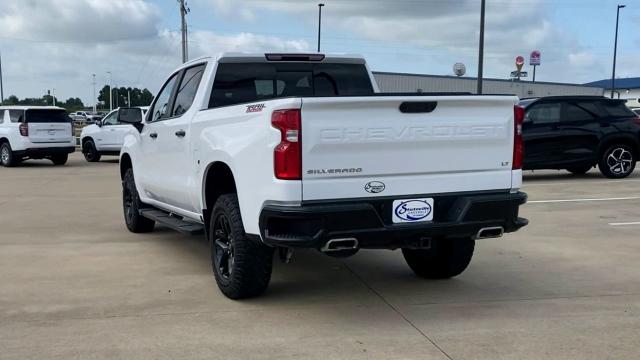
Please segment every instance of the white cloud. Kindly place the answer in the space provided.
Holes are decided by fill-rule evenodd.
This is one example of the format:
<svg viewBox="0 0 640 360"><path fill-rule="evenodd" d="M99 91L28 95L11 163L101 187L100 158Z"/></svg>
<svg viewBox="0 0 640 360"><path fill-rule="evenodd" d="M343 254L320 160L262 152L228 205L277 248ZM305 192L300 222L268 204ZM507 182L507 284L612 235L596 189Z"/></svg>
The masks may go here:
<svg viewBox="0 0 640 360"><path fill-rule="evenodd" d="M440 74L450 74L452 63L459 61L466 63L469 77L476 73L480 2L476 0L447 0L425 1L404 0L386 1L352 0L325 0L326 7L322 9L324 27L346 34L351 39L367 40L380 46L376 49L372 44L369 59L375 66L383 58L399 67L384 70L406 72L402 67L416 69L416 64L423 65L416 71ZM573 36L563 31L561 26L553 22L549 9L551 2L540 0L524 1L487 1L485 45L485 76L505 78L515 68L514 59L518 54L527 57L531 50L540 50L543 55L543 65L538 70L537 80L575 82L593 81L596 71L606 72L602 58L586 55L591 53L588 44L582 44ZM236 11L256 12L268 10L294 14L304 19L312 26L317 20L317 0L208 0L217 10L226 13ZM329 34L325 38L325 47L330 47L332 39ZM344 38L334 41L339 46L346 47Z"/></svg>
<svg viewBox="0 0 640 360"><path fill-rule="evenodd" d="M42 40L59 40L71 42L96 42L149 37L154 36L157 32L156 25L160 16L159 9L143 0L22 0L20 1L5 1L0 4L0 24L4 24L2 37L29 40L33 39Z"/></svg>
<svg viewBox="0 0 640 360"><path fill-rule="evenodd" d="M115 85L147 87L154 93L169 73L181 63L180 33L160 28L162 23L159 9L145 0L24 0L11 3L0 2L0 24L4 25L0 36L0 48L2 52L5 98L12 94L21 97L38 97L55 87L57 97L63 100L69 97L79 97L88 105L92 104L92 74L96 74L97 89L109 81L106 71L111 71ZM277 37L243 33L229 35L203 31L192 31L190 35L190 58L207 55L215 56L225 51L252 52L283 51L306 51L309 46L305 41L285 40Z"/></svg>

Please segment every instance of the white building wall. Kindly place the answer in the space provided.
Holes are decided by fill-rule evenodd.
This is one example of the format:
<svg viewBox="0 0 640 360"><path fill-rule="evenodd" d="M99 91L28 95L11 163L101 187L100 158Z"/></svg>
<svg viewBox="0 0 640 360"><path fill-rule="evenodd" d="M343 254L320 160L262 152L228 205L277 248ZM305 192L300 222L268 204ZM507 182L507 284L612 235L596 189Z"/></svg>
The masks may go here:
<svg viewBox="0 0 640 360"><path fill-rule="evenodd" d="M467 92L476 93L477 82L475 78L422 75L385 73L373 73L382 92ZM521 98L560 95L593 95L600 96L604 93L602 88L568 84L544 83L534 83L527 81L514 81L486 79L483 82L483 93L490 94L514 94Z"/></svg>
<svg viewBox="0 0 640 360"><path fill-rule="evenodd" d="M627 99L627 106L633 108L640 107L640 89L617 89L614 93L614 98ZM611 89L605 89L605 96L610 97L611 95Z"/></svg>

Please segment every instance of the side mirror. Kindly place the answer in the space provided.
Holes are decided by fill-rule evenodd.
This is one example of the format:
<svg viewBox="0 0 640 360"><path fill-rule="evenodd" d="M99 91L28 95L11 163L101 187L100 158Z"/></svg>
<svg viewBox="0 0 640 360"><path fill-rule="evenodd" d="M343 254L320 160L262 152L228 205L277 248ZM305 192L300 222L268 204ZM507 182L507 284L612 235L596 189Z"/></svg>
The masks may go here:
<svg viewBox="0 0 640 360"><path fill-rule="evenodd" d="M101 119L96 119L94 122L94 124L98 126L98 127L102 127L102 123Z"/></svg>
<svg viewBox="0 0 640 360"><path fill-rule="evenodd" d="M119 123L130 124L140 131L141 131L143 125L142 122L143 118L142 116L142 112L140 108L120 108L118 112L117 119Z"/></svg>

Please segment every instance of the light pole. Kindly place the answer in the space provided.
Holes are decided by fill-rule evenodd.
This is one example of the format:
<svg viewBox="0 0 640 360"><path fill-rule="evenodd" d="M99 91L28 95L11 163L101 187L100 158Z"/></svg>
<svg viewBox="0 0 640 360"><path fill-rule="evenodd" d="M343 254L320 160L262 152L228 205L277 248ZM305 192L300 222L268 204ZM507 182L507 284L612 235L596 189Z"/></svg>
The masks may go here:
<svg viewBox="0 0 640 360"><path fill-rule="evenodd" d="M617 53L618 28L619 21L619 17L620 9L626 7L626 5L617 5L616 27L615 32L614 50L613 61L612 79L611 82L611 98L614 98L615 82L616 59Z"/></svg>
<svg viewBox="0 0 640 360"><path fill-rule="evenodd" d="M2 65L1 52L0 54L0 105L4 104L3 103L4 96L3 92L3 88L2 69Z"/></svg>
<svg viewBox="0 0 640 360"><path fill-rule="evenodd" d="M186 15L190 12L190 10L185 3L185 0L178 0L179 5L180 9L181 23L182 47L182 59L183 63L188 62L188 31L186 19Z"/></svg>
<svg viewBox="0 0 640 360"><path fill-rule="evenodd" d="M96 96L95 91L96 91L95 87L96 85L96 81L95 79L96 75L94 74L92 74L93 82L92 81L93 89L93 112L95 115L97 111L96 107Z"/></svg>
<svg viewBox="0 0 640 360"><path fill-rule="evenodd" d="M484 41L485 14L485 0L482 0L481 3L480 26L479 45L478 71L477 90L477 94L482 94L483 86L483 63Z"/></svg>
<svg viewBox="0 0 640 360"><path fill-rule="evenodd" d="M322 7L326 6L324 5L326 4L320 3L318 5L319 12L318 23L318 35L317 52L319 53L321 49L320 47L321 39L321 27L322 11Z"/></svg>
<svg viewBox="0 0 640 360"><path fill-rule="evenodd" d="M109 86L109 96L110 106L109 108L111 112L113 109L112 91L112 75L111 71L107 71L107 75L108 73L110 77Z"/></svg>
<svg viewBox="0 0 640 360"><path fill-rule="evenodd" d="M54 87L53 89L53 93L52 91L53 95L52 98L53 106L56 106L55 90L55 89Z"/></svg>

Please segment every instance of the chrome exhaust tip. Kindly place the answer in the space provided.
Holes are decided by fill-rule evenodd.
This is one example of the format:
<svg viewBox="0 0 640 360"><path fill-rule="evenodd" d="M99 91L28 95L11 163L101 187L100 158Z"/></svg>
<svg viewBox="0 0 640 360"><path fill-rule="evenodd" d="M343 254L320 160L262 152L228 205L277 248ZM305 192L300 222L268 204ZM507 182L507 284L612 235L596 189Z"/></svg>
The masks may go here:
<svg viewBox="0 0 640 360"><path fill-rule="evenodd" d="M504 233L504 228L500 226L498 227L489 227L480 229L476 235L475 239L482 239L495 238L502 237Z"/></svg>
<svg viewBox="0 0 640 360"><path fill-rule="evenodd" d="M355 238L337 238L335 239L330 239L327 243L319 250L323 252L328 252L348 250L353 250L358 249L358 240Z"/></svg>

